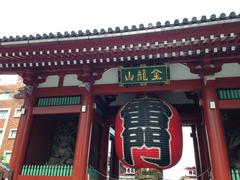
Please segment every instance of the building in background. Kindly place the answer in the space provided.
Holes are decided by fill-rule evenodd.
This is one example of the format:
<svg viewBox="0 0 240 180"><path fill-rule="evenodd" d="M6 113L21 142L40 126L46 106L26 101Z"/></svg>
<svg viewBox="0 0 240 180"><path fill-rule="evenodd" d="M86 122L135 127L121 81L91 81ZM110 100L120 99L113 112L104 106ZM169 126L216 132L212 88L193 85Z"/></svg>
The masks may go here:
<svg viewBox="0 0 240 180"><path fill-rule="evenodd" d="M119 179L122 180L134 180L135 178L135 169L133 168L128 167L121 162L120 161L119 175Z"/></svg>
<svg viewBox="0 0 240 180"><path fill-rule="evenodd" d="M184 180L196 180L197 178L197 174L196 167L186 167L185 169L184 167L185 173L185 175Z"/></svg>
<svg viewBox="0 0 240 180"><path fill-rule="evenodd" d="M19 77L15 76L0 76L0 157L3 162L8 163L11 157L12 151L13 146L16 135L20 117L21 113L21 107L23 103L23 99L16 99L15 96L18 92L18 89L22 87L24 85L22 81Z"/></svg>

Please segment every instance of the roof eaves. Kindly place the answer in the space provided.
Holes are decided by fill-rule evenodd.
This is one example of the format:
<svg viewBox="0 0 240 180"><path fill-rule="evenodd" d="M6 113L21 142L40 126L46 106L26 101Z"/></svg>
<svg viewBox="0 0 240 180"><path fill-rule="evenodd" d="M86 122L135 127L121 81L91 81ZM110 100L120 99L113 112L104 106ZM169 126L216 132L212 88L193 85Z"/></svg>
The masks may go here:
<svg viewBox="0 0 240 180"><path fill-rule="evenodd" d="M118 27L115 28L115 32L112 28L108 28L108 30L101 29L99 33L95 28L92 33L89 29L85 33L81 30L77 33L73 31L70 33L66 32L63 34L59 32L55 35L52 33L46 34L45 32L42 36L38 34L36 36L30 35L28 38L26 35L13 37L14 36L0 38L0 45L5 46L9 45L28 44L48 42L68 41L71 40L93 39L100 38L113 37L131 35L138 34L149 33L174 30L190 28L197 27L221 24L236 22L240 22L240 14L237 16L235 12L231 12L229 16L227 16L223 13L217 18L215 14L211 15L208 20L206 16L202 16L200 20L195 17L190 21L186 18L180 23L178 19L175 20L172 25L169 21L165 21L165 25L161 25L158 21L155 26L150 22L146 28L143 24L140 24L138 29L134 24L129 30L128 26L124 26L122 30Z"/></svg>

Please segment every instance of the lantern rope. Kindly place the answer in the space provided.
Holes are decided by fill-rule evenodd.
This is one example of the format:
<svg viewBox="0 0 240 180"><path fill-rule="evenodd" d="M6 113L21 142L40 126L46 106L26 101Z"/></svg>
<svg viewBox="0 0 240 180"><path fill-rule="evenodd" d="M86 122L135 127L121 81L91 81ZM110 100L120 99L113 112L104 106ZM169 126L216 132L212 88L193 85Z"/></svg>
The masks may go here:
<svg viewBox="0 0 240 180"><path fill-rule="evenodd" d="M206 173L208 173L208 176L211 176L209 175L210 171L209 173L210 169L210 167L208 168L200 174L196 176L196 178L201 177Z"/></svg>
<svg viewBox="0 0 240 180"><path fill-rule="evenodd" d="M104 177L106 177L110 180L120 180L118 178L108 177L104 174L97 170L91 166L89 167L101 176Z"/></svg>

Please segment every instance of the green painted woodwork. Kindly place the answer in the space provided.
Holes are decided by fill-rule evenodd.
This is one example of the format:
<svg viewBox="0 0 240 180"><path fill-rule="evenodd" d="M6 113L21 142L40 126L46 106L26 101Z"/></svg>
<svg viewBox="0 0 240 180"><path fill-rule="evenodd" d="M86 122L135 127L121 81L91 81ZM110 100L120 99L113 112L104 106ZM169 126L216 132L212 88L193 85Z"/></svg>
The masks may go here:
<svg viewBox="0 0 240 180"><path fill-rule="evenodd" d="M232 88L230 89L218 89L217 91L218 99L221 100L229 100L236 99L240 99L240 88Z"/></svg>
<svg viewBox="0 0 240 180"><path fill-rule="evenodd" d="M232 180L240 180L240 171L236 169L232 169L231 172L231 174Z"/></svg>
<svg viewBox="0 0 240 180"><path fill-rule="evenodd" d="M21 175L28 176L72 176L72 172L73 166L67 165L58 166L52 165L24 165L21 172Z"/></svg>
<svg viewBox="0 0 240 180"><path fill-rule="evenodd" d="M21 170L21 175L26 176L72 176L72 174L73 166L67 165L58 166L52 165L23 165L22 172ZM240 171L236 169L232 169L231 172L231 174L232 180L240 180ZM89 168L88 171L89 176L94 179L98 179L98 174L93 168Z"/></svg>
<svg viewBox="0 0 240 180"><path fill-rule="evenodd" d="M77 105L81 104L81 96L63 96L61 97L42 97L38 98L37 106L39 107L50 106L60 106L73 105Z"/></svg>

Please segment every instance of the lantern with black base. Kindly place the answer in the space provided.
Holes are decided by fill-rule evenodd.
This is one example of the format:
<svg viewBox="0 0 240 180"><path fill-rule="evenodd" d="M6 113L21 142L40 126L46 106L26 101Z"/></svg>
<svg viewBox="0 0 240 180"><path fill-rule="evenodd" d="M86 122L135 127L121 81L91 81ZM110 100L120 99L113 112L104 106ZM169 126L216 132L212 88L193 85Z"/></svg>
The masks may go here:
<svg viewBox="0 0 240 180"><path fill-rule="evenodd" d="M123 163L132 168L147 168L148 172L143 169L139 170L138 169L136 174L140 174L138 178L141 179L159 179L148 176L144 177L143 174L147 175L156 174L163 174L161 173L151 173L150 171L157 169L161 171L173 166L180 160L182 152L182 128L179 114L173 106L151 95L142 95L124 105L119 111L117 115L115 127L115 131L116 149L118 157Z"/></svg>

